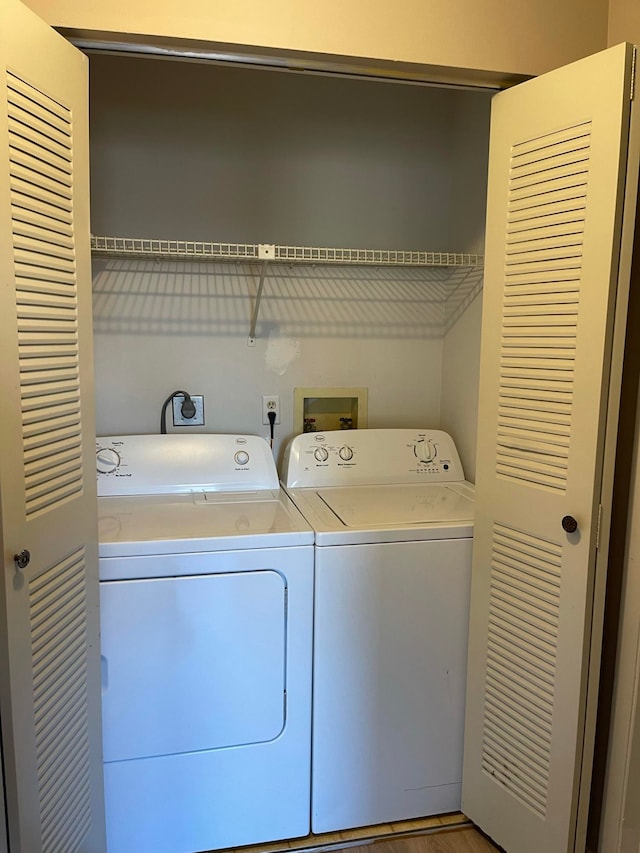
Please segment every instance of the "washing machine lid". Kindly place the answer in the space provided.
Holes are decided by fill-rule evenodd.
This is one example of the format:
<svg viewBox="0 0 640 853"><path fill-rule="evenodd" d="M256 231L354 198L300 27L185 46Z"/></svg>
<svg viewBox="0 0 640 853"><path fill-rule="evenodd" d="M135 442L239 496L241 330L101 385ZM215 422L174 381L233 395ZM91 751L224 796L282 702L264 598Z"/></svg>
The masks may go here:
<svg viewBox="0 0 640 853"><path fill-rule="evenodd" d="M313 531L283 491L277 489L238 493L195 491L187 494L103 497L98 499L99 533L99 556L104 557L118 557L298 546L313 544Z"/></svg>
<svg viewBox="0 0 640 853"><path fill-rule="evenodd" d="M470 483L438 484L363 486L289 490L294 501L316 532L316 546L385 542L428 540L447 538L465 538L473 535L474 489Z"/></svg>
<svg viewBox="0 0 640 853"><path fill-rule="evenodd" d="M473 520L473 502L466 495L442 485L425 484L420 485L376 486L320 489L317 493L343 524L349 528L370 527L387 527L402 524L421 525L444 521L448 522L469 521Z"/></svg>

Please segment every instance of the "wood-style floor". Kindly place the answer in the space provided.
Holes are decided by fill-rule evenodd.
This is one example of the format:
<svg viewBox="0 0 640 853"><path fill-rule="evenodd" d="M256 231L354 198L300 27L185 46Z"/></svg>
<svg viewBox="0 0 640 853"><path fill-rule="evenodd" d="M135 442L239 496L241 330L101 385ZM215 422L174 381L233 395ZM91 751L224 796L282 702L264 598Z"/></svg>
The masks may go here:
<svg viewBox="0 0 640 853"><path fill-rule="evenodd" d="M218 853L500 853L500 848L495 846L473 827L466 817L459 812L433 817L335 832L261 845L227 849Z"/></svg>
<svg viewBox="0 0 640 853"><path fill-rule="evenodd" d="M380 840L373 843L352 848L344 853L495 853L499 850L479 832L472 827L464 827L454 829L437 831L422 835L414 835L401 838Z"/></svg>

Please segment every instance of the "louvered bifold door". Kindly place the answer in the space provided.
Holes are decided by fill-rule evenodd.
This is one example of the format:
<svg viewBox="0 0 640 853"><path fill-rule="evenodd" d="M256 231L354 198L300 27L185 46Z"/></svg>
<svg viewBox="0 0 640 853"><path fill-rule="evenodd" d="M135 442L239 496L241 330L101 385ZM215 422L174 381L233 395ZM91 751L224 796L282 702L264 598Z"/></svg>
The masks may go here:
<svg viewBox="0 0 640 853"><path fill-rule="evenodd" d="M631 102L631 48L623 45L526 83L493 98L483 314L476 506L462 810L510 853L564 853L573 848L584 733L587 659L591 628L598 517L602 485L607 399L620 377L612 375L611 359L616 299L629 287L618 275Z"/></svg>
<svg viewBox="0 0 640 853"><path fill-rule="evenodd" d="M0 512L3 549L2 620L2 659L8 661L0 676L0 708L10 849L14 853L100 853L104 847L100 709L97 540L92 382L91 297L88 213L88 79L86 58L15 0L0 3L0 74L3 93L0 144L3 159L0 231L0 354L3 404L0 422Z"/></svg>

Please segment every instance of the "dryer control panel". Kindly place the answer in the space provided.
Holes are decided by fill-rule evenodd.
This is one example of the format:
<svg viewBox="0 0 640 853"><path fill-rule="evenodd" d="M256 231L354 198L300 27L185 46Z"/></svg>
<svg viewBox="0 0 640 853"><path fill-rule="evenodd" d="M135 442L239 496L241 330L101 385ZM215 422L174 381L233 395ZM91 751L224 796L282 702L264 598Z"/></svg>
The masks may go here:
<svg viewBox="0 0 640 853"><path fill-rule="evenodd" d="M425 482L464 482L464 473L453 439L447 433L437 430L389 429L367 429L348 431L329 431L322 433L304 433L295 437L288 446L285 455L282 480L287 487L313 487L323 485L353 485L394 484Z"/></svg>
<svg viewBox="0 0 640 853"><path fill-rule="evenodd" d="M98 496L167 494L202 491L242 492L279 488L277 473L271 450L265 439L252 435L193 434L141 435L100 437L96 439L96 466L98 482Z"/></svg>

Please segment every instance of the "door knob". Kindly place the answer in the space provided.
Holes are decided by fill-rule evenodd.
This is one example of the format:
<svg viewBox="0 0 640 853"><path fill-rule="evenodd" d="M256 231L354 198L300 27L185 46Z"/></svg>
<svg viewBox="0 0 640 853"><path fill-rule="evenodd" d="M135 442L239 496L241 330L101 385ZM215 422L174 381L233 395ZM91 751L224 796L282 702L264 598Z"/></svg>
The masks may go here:
<svg viewBox="0 0 640 853"><path fill-rule="evenodd" d="M17 568L21 570L27 567L29 564L31 556L29 551L25 549L18 554L14 554L14 562Z"/></svg>
<svg viewBox="0 0 640 853"><path fill-rule="evenodd" d="M567 515L562 518L561 524L564 530L568 533L572 533L576 531L578 527L577 520L573 516Z"/></svg>

